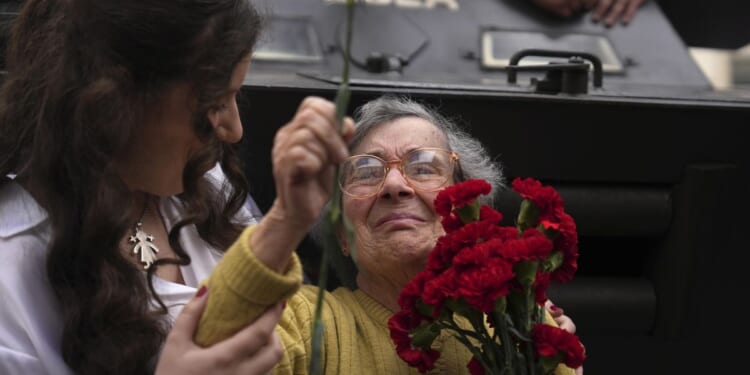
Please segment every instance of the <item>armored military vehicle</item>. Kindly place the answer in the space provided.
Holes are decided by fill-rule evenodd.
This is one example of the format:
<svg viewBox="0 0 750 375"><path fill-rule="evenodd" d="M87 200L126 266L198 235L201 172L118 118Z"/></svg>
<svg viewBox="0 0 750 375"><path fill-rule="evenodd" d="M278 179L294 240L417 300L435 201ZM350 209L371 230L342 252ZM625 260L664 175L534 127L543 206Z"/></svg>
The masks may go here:
<svg viewBox="0 0 750 375"><path fill-rule="evenodd" d="M745 291L743 270L749 256L741 234L748 223L750 156L748 149L750 118L750 92L714 90L657 4L646 2L630 25L607 28L585 16L561 20L536 9L528 1L476 0L363 0L356 6L351 57L353 102L350 108L384 93L406 94L428 103L461 120L504 164L508 177L535 177L558 188L578 225L580 240L579 272L571 283L553 287L549 296L574 319L589 356L585 366L588 374L661 374L705 370L720 372L739 368L735 358L741 352L727 341L744 329L740 302ZM270 206L274 194L270 169L270 147L273 133L290 118L301 99L309 94L333 98L341 76L345 13L343 0L266 0L271 24L247 77L245 91L246 158L254 196L263 210ZM300 251L314 280L318 250L310 243ZM506 194L497 207L512 221L518 201Z"/></svg>

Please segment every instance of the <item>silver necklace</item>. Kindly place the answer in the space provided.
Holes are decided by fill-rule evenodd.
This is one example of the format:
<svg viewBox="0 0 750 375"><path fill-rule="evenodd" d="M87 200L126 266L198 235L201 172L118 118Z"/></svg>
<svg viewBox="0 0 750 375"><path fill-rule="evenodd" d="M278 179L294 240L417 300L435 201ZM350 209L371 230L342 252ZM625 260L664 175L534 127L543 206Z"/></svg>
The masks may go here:
<svg viewBox="0 0 750 375"><path fill-rule="evenodd" d="M140 263L142 263L145 270L147 270L157 259L156 253L160 251L153 241L154 237L143 230L143 219L145 216L149 200L146 196L142 214L134 229L134 234L129 237L128 242L134 245L132 249L132 255L140 254Z"/></svg>

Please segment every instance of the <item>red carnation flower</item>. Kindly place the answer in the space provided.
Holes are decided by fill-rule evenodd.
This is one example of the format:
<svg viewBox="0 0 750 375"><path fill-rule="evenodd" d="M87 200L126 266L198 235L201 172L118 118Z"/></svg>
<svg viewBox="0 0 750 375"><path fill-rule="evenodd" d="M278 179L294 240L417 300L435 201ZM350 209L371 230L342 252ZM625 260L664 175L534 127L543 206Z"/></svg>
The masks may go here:
<svg viewBox="0 0 750 375"><path fill-rule="evenodd" d="M416 305L417 299L421 297L426 282L430 281L435 275L434 273L428 270L423 270L416 275L410 282L405 285L400 294L398 300L399 306L404 310L414 310Z"/></svg>
<svg viewBox="0 0 750 375"><path fill-rule="evenodd" d="M455 231L462 227L464 223L460 218L453 214L449 214L451 215L443 216L441 223L443 228L446 233L450 233Z"/></svg>
<svg viewBox="0 0 750 375"><path fill-rule="evenodd" d="M491 190L491 185L484 180L478 179L470 179L447 187L439 192L434 203L435 209L438 214L444 217L449 216L454 209L458 209L471 203L481 195L489 194Z"/></svg>
<svg viewBox="0 0 750 375"><path fill-rule="evenodd" d="M474 357L468 362L467 367L471 375L483 375L485 374L485 370L480 361L475 357Z"/></svg>
<svg viewBox="0 0 750 375"><path fill-rule="evenodd" d="M533 286L535 295L535 299L538 305L543 305L547 301L548 297L546 293L550 283L550 273L537 272Z"/></svg>
<svg viewBox="0 0 750 375"><path fill-rule="evenodd" d="M545 357L553 357L559 354L563 356L562 362L571 368L576 368L581 366L585 357L584 349L579 340L576 336L560 328L543 324L536 324L532 329L532 335L537 355Z"/></svg>
<svg viewBox="0 0 750 375"><path fill-rule="evenodd" d="M458 272L462 272L468 269L481 266L488 261L494 251L494 248L502 246L502 241L498 239L493 239L485 242L479 243L472 247L464 249L455 256L453 260L453 268Z"/></svg>
<svg viewBox="0 0 750 375"><path fill-rule="evenodd" d="M550 253L553 247L553 242L548 239L545 235L535 229L531 228L524 231L522 237L506 241L503 246L498 249L502 257L513 263L525 261L537 261L546 258Z"/></svg>
<svg viewBox="0 0 750 375"><path fill-rule="evenodd" d="M453 268L449 268L426 283L422 295L423 302L433 307L433 317L439 316L443 308L445 303L448 298L456 298L456 291L457 287L456 282L456 273Z"/></svg>
<svg viewBox="0 0 750 375"><path fill-rule="evenodd" d="M541 215L539 215L540 220L546 217L546 214L555 210L563 207L563 202L558 192L553 188L549 186L544 186L537 180L530 178L522 179L517 177L512 183L513 189L520 194L522 198L532 201Z"/></svg>
<svg viewBox="0 0 750 375"><path fill-rule="evenodd" d="M412 343L411 331L418 326L423 320L418 314L403 310L391 316L388 322L391 338L396 345L397 354L412 367L417 367L420 372L425 372L434 368L434 362L439 358L440 353L432 349L425 349L415 348Z"/></svg>
<svg viewBox="0 0 750 375"><path fill-rule="evenodd" d="M503 214L485 205L480 206L480 219L478 220L491 223L495 225L500 225L503 218Z"/></svg>
<svg viewBox="0 0 750 375"><path fill-rule="evenodd" d="M576 225L571 216L561 210L556 213L559 224L559 230L554 242L555 249L561 251L563 255L563 261L560 267L553 271L551 277L553 281L560 283L565 283L571 281L577 269L577 260L579 256L578 249L578 241Z"/></svg>
<svg viewBox="0 0 750 375"><path fill-rule="evenodd" d="M485 260L480 266L470 268L458 274L456 278L457 282L457 296L465 301L474 308L484 313L488 313L494 310L496 299L506 296L510 290L511 282L515 276L511 264L500 258L494 257Z"/></svg>
<svg viewBox="0 0 750 375"><path fill-rule="evenodd" d="M456 327L451 314L443 313L448 308L470 321L472 327L488 326L498 327L498 318L508 324L508 329L516 330L522 337L531 338L535 365L547 366L561 361L571 368L579 368L586 355L576 336L554 326L532 325L542 304L547 300L546 292L551 281L562 282L569 281L577 270L578 240L575 222L564 210L560 195L551 187L544 186L538 181L529 178L513 180L513 187L524 199L516 226L501 226L503 218L501 213L489 207L476 205L476 197L490 192L490 185L483 181L470 180L444 189L435 200L436 211L440 214L445 235L441 236L428 256L426 270L421 272L403 289L398 301L402 309L389 320L388 325L399 356L411 366L422 372L432 369L441 354L430 347L443 328L460 335L464 329ZM497 367L496 359L486 351L503 351L498 346L509 345L511 367L516 368L516 361L527 361L514 339L507 343L493 341L488 332L480 330L474 333L484 337L481 347L469 348L474 356L466 366L471 374L485 374L484 364ZM527 299L532 293L537 306L533 309L517 308L533 303ZM550 358L540 364L539 358Z"/></svg>
<svg viewBox="0 0 750 375"><path fill-rule="evenodd" d="M500 235L499 227L488 221L477 221L468 223L456 230L443 236L439 237L434 248L428 256L427 265L427 269L437 273L439 273L451 266L454 256L465 248L470 247L477 243L486 241Z"/></svg>
<svg viewBox="0 0 750 375"><path fill-rule="evenodd" d="M434 364L440 356L439 352L433 349L420 350L418 349L402 347L397 347L396 349L399 356L401 358L411 366L416 368L423 373L433 369L434 368Z"/></svg>

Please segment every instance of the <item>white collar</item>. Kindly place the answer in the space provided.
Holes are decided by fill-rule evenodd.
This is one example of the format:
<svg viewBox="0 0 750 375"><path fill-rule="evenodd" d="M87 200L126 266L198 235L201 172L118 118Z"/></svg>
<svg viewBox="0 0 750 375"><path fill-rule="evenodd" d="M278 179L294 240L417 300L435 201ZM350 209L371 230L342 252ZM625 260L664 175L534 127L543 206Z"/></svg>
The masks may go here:
<svg viewBox="0 0 750 375"><path fill-rule="evenodd" d="M33 228L47 220L48 214L24 188L18 182L10 180L0 183L0 238L8 238Z"/></svg>

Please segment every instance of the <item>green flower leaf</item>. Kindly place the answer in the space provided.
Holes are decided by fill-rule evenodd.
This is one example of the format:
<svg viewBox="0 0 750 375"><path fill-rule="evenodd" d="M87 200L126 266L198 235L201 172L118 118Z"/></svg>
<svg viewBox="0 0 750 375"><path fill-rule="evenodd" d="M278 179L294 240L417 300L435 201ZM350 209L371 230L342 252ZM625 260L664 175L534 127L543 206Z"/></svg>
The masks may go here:
<svg viewBox="0 0 750 375"><path fill-rule="evenodd" d="M536 275L539 264L536 262L525 261L517 263L514 267L514 271L516 274L516 279L523 287L527 288L532 286L535 280Z"/></svg>
<svg viewBox="0 0 750 375"><path fill-rule="evenodd" d="M466 318L473 324L482 324L483 320L483 316L481 312L478 311L471 307L468 303L461 299L448 299L446 302L446 306L452 311Z"/></svg>
<svg viewBox="0 0 750 375"><path fill-rule="evenodd" d="M416 348L427 349L431 346L433 342L440 334L441 328L438 323L430 323L428 324L424 324L411 331L412 345Z"/></svg>
<svg viewBox="0 0 750 375"><path fill-rule="evenodd" d="M564 257L561 251L557 250L553 250L548 258L542 261L542 272L548 273L554 271L562 265Z"/></svg>
<svg viewBox="0 0 750 375"><path fill-rule="evenodd" d="M536 227L538 220L539 212L536 206L532 201L524 199L521 203L519 213L517 219L517 225L521 231L531 228Z"/></svg>
<svg viewBox="0 0 750 375"><path fill-rule="evenodd" d="M464 224L471 222L478 221L480 216L480 209L481 205L478 200L474 200L471 204L456 209L457 214Z"/></svg>
<svg viewBox="0 0 750 375"><path fill-rule="evenodd" d="M495 302L494 312L497 313L501 314L505 314L505 313L507 309L507 299L504 297L500 298L498 298Z"/></svg>
<svg viewBox="0 0 750 375"><path fill-rule="evenodd" d="M420 299L418 299L415 307L417 311L418 312L424 316L432 316L434 311L434 307L426 303Z"/></svg>

